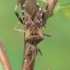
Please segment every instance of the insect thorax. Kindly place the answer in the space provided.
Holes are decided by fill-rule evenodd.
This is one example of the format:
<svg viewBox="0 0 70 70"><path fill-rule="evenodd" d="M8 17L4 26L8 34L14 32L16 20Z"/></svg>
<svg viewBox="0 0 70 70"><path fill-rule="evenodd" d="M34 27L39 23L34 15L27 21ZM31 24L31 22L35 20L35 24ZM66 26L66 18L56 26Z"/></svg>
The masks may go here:
<svg viewBox="0 0 70 70"><path fill-rule="evenodd" d="M25 40L33 44L33 43L37 43L36 44L43 40L43 34L42 29L42 25L40 17L39 11L38 11L33 21L25 11L25 13L24 17L25 23Z"/></svg>
<svg viewBox="0 0 70 70"><path fill-rule="evenodd" d="M25 7L26 7L24 3L23 8L24 6L24 10L22 10L22 13L24 13L23 20L25 24L25 40L30 43L33 44L37 43L35 44L37 44L43 40L43 36L42 27L42 11L40 7L38 5L38 10L34 18L32 18L32 14L31 16L27 11Z"/></svg>

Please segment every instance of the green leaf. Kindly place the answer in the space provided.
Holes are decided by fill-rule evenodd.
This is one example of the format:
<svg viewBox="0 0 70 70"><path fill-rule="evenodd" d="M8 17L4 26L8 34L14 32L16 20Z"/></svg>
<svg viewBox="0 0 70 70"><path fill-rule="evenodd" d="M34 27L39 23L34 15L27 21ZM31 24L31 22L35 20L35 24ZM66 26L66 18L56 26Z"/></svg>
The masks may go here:
<svg viewBox="0 0 70 70"><path fill-rule="evenodd" d="M70 1L66 1L68 2L58 3L54 9L53 14L56 14L60 9L62 11L65 16L70 17Z"/></svg>

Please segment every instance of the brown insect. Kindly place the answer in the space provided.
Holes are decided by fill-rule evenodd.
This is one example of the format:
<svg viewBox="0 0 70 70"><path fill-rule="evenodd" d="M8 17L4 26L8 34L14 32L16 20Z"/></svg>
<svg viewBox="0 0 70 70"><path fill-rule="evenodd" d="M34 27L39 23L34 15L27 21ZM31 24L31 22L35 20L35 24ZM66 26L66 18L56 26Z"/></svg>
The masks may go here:
<svg viewBox="0 0 70 70"><path fill-rule="evenodd" d="M32 61L36 55L38 55L39 52L41 56L42 54L39 48L37 47L38 43L40 43L44 38L44 36L48 36L51 37L51 33L49 34L44 34L42 30L43 25L45 28L45 22L46 24L45 17L46 19L45 15L47 11L48 5L49 5L47 2L46 6L45 4L43 8L40 8L39 4L35 1L37 0L17 0L17 2L15 8L15 13L20 22L24 25L24 30L22 30L16 29L17 25L14 27L14 30L20 32L24 32L25 34L25 40L28 44L28 45L32 46L32 50L33 54L31 62L26 66L28 66ZM20 3L21 4L22 12L22 18L20 17L17 11L16 11L19 4ZM28 55L28 50L26 56L24 56L24 60ZM49 17L51 14L50 12L50 14Z"/></svg>
<svg viewBox="0 0 70 70"><path fill-rule="evenodd" d="M35 0L23 0L24 2L22 6L22 20L21 18L16 10L17 10L18 4L21 3L21 0L17 0L17 3L15 9L15 13L21 23L25 25L25 31L20 30L16 30L14 27L14 30L21 32L25 32L25 40L29 42L29 44L32 40L32 44L31 42L32 45L34 41L37 45L40 41L42 41L44 37L43 36L43 35L48 36L49 36L50 38L51 34L44 34L42 30L42 25L43 27L42 21L44 16L43 11L44 10L40 8L38 2L37 4ZM37 44L36 42L37 40Z"/></svg>
<svg viewBox="0 0 70 70"><path fill-rule="evenodd" d="M24 32L24 39L25 37L24 41L25 39L24 44L24 58L22 62L22 70L33 70L33 69L35 58L36 55L38 58L44 66L48 69L48 68L40 58L39 56L43 54L41 52L37 45L44 39L44 36L49 36L50 38L51 34L44 34L42 30L43 25L45 28L46 21L52 14L53 8L54 8L57 1L58 0L48 0L44 6L42 7L44 8L40 8L38 2L37 4L36 0L17 0L15 8L15 13L21 24L22 23L24 26L24 30L18 29L15 28L17 27L19 23L14 27L14 30L20 32ZM6 54L1 41L0 42L0 60L2 64L4 70L12 70L11 65L10 67L9 61ZM22 18L20 17L17 11L18 5L21 4L22 14ZM41 0L44 1L46 0Z"/></svg>

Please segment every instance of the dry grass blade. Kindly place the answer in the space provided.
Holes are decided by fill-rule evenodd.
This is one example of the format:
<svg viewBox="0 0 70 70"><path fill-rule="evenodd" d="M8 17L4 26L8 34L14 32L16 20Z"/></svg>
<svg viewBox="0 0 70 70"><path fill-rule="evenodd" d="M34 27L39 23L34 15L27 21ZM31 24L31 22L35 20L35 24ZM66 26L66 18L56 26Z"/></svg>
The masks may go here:
<svg viewBox="0 0 70 70"><path fill-rule="evenodd" d="M8 59L5 52L3 48L2 42L0 40L0 60L2 64L4 70L12 70L9 63Z"/></svg>

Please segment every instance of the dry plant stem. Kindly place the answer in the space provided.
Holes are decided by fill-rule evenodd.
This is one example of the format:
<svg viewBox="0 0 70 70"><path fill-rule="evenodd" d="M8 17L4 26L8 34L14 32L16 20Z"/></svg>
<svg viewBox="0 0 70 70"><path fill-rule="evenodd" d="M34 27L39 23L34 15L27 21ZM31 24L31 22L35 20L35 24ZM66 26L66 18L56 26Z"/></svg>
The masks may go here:
<svg viewBox="0 0 70 70"><path fill-rule="evenodd" d="M46 17L44 18L48 19L50 15L50 14L53 10L56 4L57 0L48 0L49 5L48 8L46 15ZM46 21L47 21L47 20L46 19Z"/></svg>
<svg viewBox="0 0 70 70"><path fill-rule="evenodd" d="M34 67L34 61L35 61L35 59L34 60L32 60L32 50L31 50L31 45L29 43L25 42L25 44L24 44L24 57L28 54L28 56L25 58L25 61L23 57L22 70L33 70L33 67ZM29 49L28 49L29 48ZM27 51L28 50L28 51Z"/></svg>
<svg viewBox="0 0 70 70"><path fill-rule="evenodd" d="M45 25L47 20L50 16L51 12L53 12L53 10L58 0L48 0L46 4L45 5L46 7L48 2L49 5L47 11L44 18L42 22L43 24L44 25Z"/></svg>
<svg viewBox="0 0 70 70"><path fill-rule="evenodd" d="M8 59L5 52L3 48L2 42L0 40L0 60L2 64L3 68L3 70L12 70L9 63Z"/></svg>

